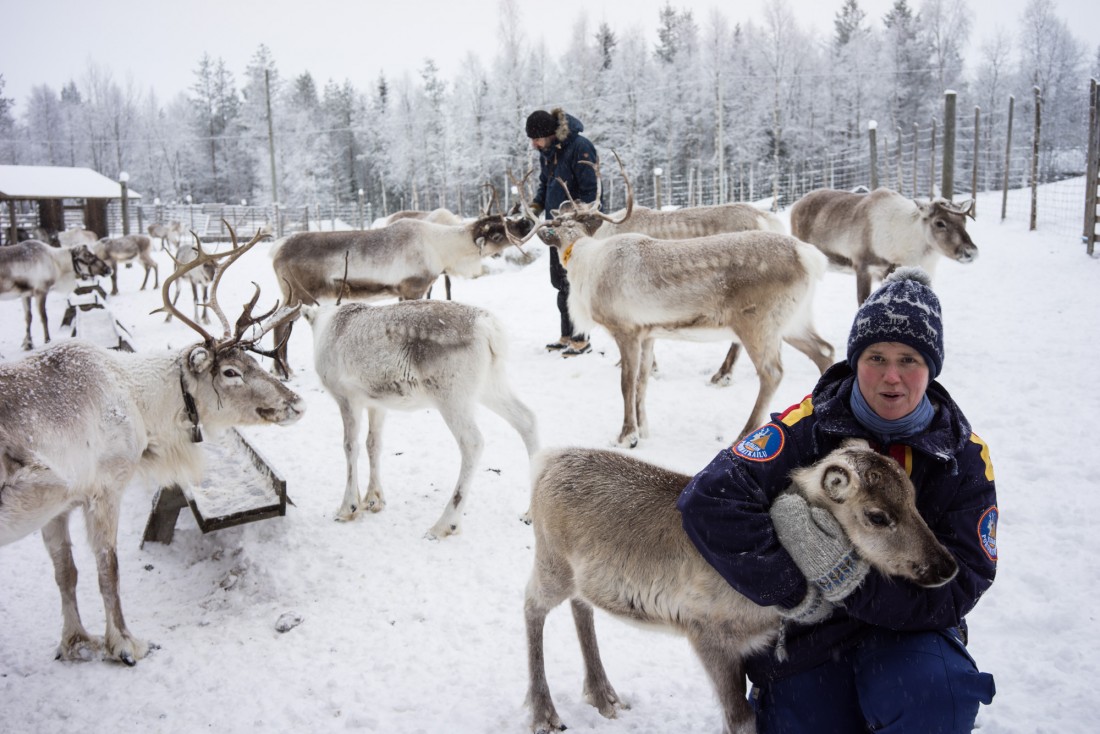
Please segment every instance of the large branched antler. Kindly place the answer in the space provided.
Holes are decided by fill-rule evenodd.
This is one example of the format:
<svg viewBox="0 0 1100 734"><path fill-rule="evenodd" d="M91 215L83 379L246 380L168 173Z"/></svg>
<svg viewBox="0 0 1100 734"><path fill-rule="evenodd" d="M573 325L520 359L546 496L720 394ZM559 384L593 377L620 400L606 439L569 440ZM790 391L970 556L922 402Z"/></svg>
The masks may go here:
<svg viewBox="0 0 1100 734"><path fill-rule="evenodd" d="M166 311L174 315L198 333L208 348L219 351L238 346L266 356L273 356L272 351L259 349L256 344L269 331L298 317L301 305L280 308L278 301L271 310L256 317L251 313L260 296L260 286L254 283L255 291L233 328L217 300L217 292L223 276L227 269L265 236L260 230L245 245L239 245L235 232L230 224L223 220L231 239L232 249L222 252L206 252L196 234L191 232L196 242L197 255L193 260L181 264L177 261L177 268L164 282L162 289L163 307L154 312ZM173 306L168 295L171 284L177 281L187 273L209 263L217 263L211 286L208 306L214 311L223 327L223 337L217 339Z"/></svg>

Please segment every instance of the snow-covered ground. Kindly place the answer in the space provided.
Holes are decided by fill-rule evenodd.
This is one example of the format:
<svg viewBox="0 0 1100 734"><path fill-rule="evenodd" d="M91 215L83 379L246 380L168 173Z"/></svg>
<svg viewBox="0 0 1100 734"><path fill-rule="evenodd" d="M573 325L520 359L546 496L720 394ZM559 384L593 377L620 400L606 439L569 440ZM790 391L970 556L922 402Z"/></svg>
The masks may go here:
<svg viewBox="0 0 1100 734"><path fill-rule="evenodd" d="M437 414L427 411L389 414L382 472L388 503L384 512L344 524L332 520L343 491L344 467L338 411L315 377L309 327L302 322L291 339L292 387L309 401L306 416L292 427L245 431L286 478L293 505L285 516L202 535L185 509L172 544L139 546L154 488L135 485L125 496L119 538L123 607L133 632L161 646L132 669L101 661L72 664L53 661L60 628L58 592L38 532L0 550L0 732L360 731L394 733L525 732L526 653L521 606L532 557L532 531L516 519L527 505L528 463L520 438L494 413L480 412L487 441L461 534L438 542L423 538L448 499L458 468L458 448ZM1027 231L1026 224L996 221L997 197L978 203L985 215L970 227L982 255L972 266L942 262L936 280L946 323L946 362L941 377L990 448L999 485L1001 570L997 581L970 617L971 649L982 668L996 675L998 697L978 717L982 732L1094 732L1100 650L1096 597L1100 480L1096 479L1095 441L1100 432L1100 393L1093 384L1100 361L1100 260L1087 258L1079 239ZM557 316L545 256L526 268L495 262L490 276L454 282L455 298L492 309L511 332L510 376L515 390L537 413L543 445L609 446L622 421L616 346L604 331L593 334L594 353L568 361L542 348L557 335ZM581 698L582 665L567 604L551 613L546 629L548 677L560 713L572 732L719 732L719 709L702 670L683 639L639 629L600 613L596 623L610 679L632 708L606 721ZM734 438L752 405L757 381L748 360L738 365L731 388L707 385L728 345L659 342L659 372L647 395L652 434L633 454L689 474L699 469ZM120 294L110 306L143 350L180 347L195 339L185 326L152 314L160 295L138 291L140 268L120 273ZM853 276L830 271L817 291L817 326L842 354L855 306ZM221 303L244 303L254 279L264 288L263 306L277 295L265 244L231 269ZM74 520L81 611L89 631L102 631L102 607L80 520ZM808 359L788 348L785 377L770 408L781 410L809 392L818 374ZM19 359L23 327L19 303L0 302L0 355ZM304 619L294 630L276 632L276 620L288 611ZM59 339L64 300L53 296L48 309Z"/></svg>

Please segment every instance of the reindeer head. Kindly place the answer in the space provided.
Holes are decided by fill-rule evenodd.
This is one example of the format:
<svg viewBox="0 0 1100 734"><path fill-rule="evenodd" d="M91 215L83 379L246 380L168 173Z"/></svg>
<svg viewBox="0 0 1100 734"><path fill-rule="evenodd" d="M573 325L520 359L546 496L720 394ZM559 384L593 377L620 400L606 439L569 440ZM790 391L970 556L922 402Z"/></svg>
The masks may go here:
<svg viewBox="0 0 1100 734"><path fill-rule="evenodd" d="M71 248L70 253L75 274L77 278L81 280L94 277L111 275L112 269L109 264L95 254L84 243Z"/></svg>
<svg viewBox="0 0 1100 734"><path fill-rule="evenodd" d="M510 245L515 244L517 239L522 238L529 233L533 225L526 217L494 212L498 204L497 190L490 184L484 184L492 192L489 202L472 226L471 231L472 236L483 256L494 256L500 254Z"/></svg>
<svg viewBox="0 0 1100 734"><path fill-rule="evenodd" d="M920 515L915 502L915 489L905 472L894 459L871 450L865 440L851 439L812 466L795 470L790 474L796 487L803 492L810 504L826 509L833 514L863 558L882 573L908 579L921 586L936 587L949 582L957 572L957 562L935 536Z"/></svg>
<svg viewBox="0 0 1100 734"><path fill-rule="evenodd" d="M582 164L591 166L596 169L597 189L594 203L576 202L572 197L565 182L558 178L569 199L560 208L551 211L551 219L540 222L526 206L527 196L523 192L521 197L527 217L534 223L534 227L521 239L515 241L519 244L527 243L536 233L545 244L564 250L581 238L592 236L604 221L620 225L632 214L634 204L632 187L621 160L617 153L613 152L626 186L627 197L626 208L618 220L599 211L602 190L599 164L581 160ZM527 172L522 181L516 183L522 193L532 171Z"/></svg>
<svg viewBox="0 0 1100 734"><path fill-rule="evenodd" d="M245 245L239 247L232 227L226 223L232 242L232 249L221 253L204 251L200 240L195 235L197 257L182 264L162 284L163 310L177 317L202 337L202 342L184 350L181 379L189 414L197 428L200 416L203 424L215 430L233 425L267 423L288 424L297 420L305 410L304 401L263 369L248 352L275 358L275 350L260 349L258 343L268 331L297 318L301 306L279 308L278 301L268 313L254 316L252 311L259 299L260 289L255 283L255 292L232 328L217 300L217 291L226 270L264 237L260 231ZM210 292L209 305L223 326L223 336L217 339L173 306L169 297L170 285L197 268L203 268L212 263L217 263Z"/></svg>

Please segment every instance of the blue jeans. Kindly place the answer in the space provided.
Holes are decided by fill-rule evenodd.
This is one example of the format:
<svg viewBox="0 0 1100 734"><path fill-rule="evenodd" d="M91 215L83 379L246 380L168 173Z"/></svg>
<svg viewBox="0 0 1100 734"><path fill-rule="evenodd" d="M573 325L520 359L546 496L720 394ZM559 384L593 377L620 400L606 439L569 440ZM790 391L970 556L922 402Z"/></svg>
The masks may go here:
<svg viewBox="0 0 1100 734"><path fill-rule="evenodd" d="M883 732L889 734L954 734L972 731L980 703L989 704L996 692L992 676L979 671L960 640L950 632L904 633L881 629L834 659L804 673L754 687L750 698L756 711L758 734L851 734L863 732Z"/></svg>

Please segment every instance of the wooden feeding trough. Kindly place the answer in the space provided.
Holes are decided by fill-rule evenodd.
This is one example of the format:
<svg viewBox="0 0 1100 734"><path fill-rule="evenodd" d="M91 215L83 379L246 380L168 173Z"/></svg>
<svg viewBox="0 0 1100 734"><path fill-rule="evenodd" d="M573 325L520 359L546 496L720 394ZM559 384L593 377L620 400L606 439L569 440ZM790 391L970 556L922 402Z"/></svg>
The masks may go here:
<svg viewBox="0 0 1100 734"><path fill-rule="evenodd" d="M217 439L207 438L202 444L206 465L203 479L199 484L183 488L176 484L160 488L155 495L142 542L150 541L170 544L179 512L185 505L190 507L199 527L204 533L271 517L285 515L287 501L285 480L238 430L231 429Z"/></svg>
<svg viewBox="0 0 1100 734"><path fill-rule="evenodd" d="M132 335L114 316L106 304L106 294L98 284L93 282L77 286L69 299L62 323L65 327L71 326L73 337L79 337L113 350L135 352Z"/></svg>

